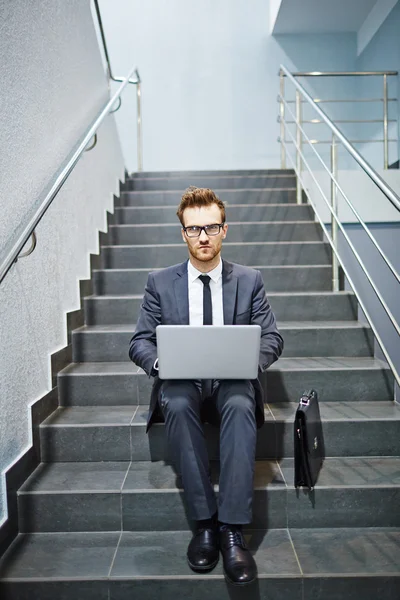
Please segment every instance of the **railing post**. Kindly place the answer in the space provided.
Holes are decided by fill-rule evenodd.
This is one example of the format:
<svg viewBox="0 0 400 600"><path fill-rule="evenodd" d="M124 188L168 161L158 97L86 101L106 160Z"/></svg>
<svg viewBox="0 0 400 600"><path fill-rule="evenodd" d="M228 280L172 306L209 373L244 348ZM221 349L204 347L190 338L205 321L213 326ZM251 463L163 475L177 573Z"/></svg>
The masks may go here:
<svg viewBox="0 0 400 600"><path fill-rule="evenodd" d="M384 136L384 169L388 169L389 160L388 137L388 93L387 76L385 73L383 76L383 124L384 132L383 130Z"/></svg>
<svg viewBox="0 0 400 600"><path fill-rule="evenodd" d="M285 93L285 79L284 74L282 70L280 70L280 128L281 150L281 168L286 170L286 157L284 144L285 134L285 125L284 121L285 115L285 107L283 102Z"/></svg>
<svg viewBox="0 0 400 600"><path fill-rule="evenodd" d="M300 179L301 172L302 168L301 151L302 141L302 137L300 127L302 123L302 112L301 97L300 92L296 89L296 120L297 124L296 129L296 159L297 179L296 194L297 204L302 204L302 191Z"/></svg>
<svg viewBox="0 0 400 600"><path fill-rule="evenodd" d="M338 172L337 149L337 144L335 134L332 135L331 152L331 174L337 181ZM332 290L335 292L339 291L339 263L336 254L332 251ZM333 212L336 216L338 213L337 198L337 188L335 183L331 177L331 204ZM331 234L334 247L337 251L338 245L338 225L332 213L331 218Z"/></svg>
<svg viewBox="0 0 400 600"><path fill-rule="evenodd" d="M140 172L143 170L143 151L142 128L141 105L141 82L139 81L136 86L137 98L137 150L138 172Z"/></svg>

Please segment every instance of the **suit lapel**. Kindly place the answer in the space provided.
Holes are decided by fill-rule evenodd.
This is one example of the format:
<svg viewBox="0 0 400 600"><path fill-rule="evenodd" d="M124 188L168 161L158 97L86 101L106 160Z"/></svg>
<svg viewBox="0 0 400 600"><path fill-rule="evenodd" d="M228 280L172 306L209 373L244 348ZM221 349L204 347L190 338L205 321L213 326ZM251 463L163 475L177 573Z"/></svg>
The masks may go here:
<svg viewBox="0 0 400 600"><path fill-rule="evenodd" d="M174 282L174 289L176 304L178 311L179 315L180 323L184 325L189 325L189 311L188 288L188 281L187 260L183 264L179 265Z"/></svg>
<svg viewBox="0 0 400 600"><path fill-rule="evenodd" d="M223 285L223 301L224 323L226 325L232 325L233 322L236 304L237 286L238 279L233 272L233 265L227 261L223 261L222 281Z"/></svg>

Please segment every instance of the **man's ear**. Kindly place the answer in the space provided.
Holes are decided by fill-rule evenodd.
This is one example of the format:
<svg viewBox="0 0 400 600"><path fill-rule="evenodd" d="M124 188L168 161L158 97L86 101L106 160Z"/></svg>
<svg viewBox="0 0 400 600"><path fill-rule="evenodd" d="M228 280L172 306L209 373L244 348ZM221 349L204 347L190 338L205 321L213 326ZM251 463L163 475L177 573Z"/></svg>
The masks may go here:
<svg viewBox="0 0 400 600"><path fill-rule="evenodd" d="M181 233L183 241L186 243L187 243L186 240L186 238L185 233L183 229L181 229Z"/></svg>
<svg viewBox="0 0 400 600"><path fill-rule="evenodd" d="M228 224L225 223L223 227L223 234L222 239L225 239L227 234L228 228Z"/></svg>

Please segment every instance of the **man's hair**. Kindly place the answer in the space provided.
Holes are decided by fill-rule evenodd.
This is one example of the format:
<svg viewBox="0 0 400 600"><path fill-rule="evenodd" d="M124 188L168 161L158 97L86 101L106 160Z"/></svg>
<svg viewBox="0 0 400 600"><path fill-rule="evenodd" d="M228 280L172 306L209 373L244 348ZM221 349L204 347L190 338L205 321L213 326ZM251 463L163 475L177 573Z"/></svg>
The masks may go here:
<svg viewBox="0 0 400 600"><path fill-rule="evenodd" d="M221 211L221 223L226 221L225 205L211 189L207 188L198 188L194 186L190 186L184 193L177 211L177 215L183 227L184 227L183 213L186 208L209 206L216 204Z"/></svg>

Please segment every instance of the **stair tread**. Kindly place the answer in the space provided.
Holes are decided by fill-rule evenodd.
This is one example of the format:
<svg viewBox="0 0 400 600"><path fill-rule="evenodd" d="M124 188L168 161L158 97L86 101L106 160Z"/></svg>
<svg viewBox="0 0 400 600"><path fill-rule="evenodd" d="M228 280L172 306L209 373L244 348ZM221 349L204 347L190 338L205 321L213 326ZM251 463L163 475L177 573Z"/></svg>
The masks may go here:
<svg viewBox="0 0 400 600"><path fill-rule="evenodd" d="M167 205L162 205L140 206L120 206L118 205L114 207L114 211L131 210L136 211L160 209L170 209L177 210L177 204ZM236 204L231 206L243 208L244 207L248 208L265 207L279 207L286 206L291 207L308 206L306 205L300 205L296 203L285 203L284 205L277 203L261 203L257 204L251 203L244 204ZM122 192L123 194L130 193L148 193L146 192ZM155 193L160 193L156 191Z"/></svg>
<svg viewBox="0 0 400 600"><path fill-rule="evenodd" d="M181 486L172 467L162 461L139 461L135 462L75 462L41 463L20 489L18 494L51 493L86 493L147 492L178 491ZM340 458L326 457L315 488L360 488L393 486L400 487L400 456L382 456L378 457L356 457ZM289 487L293 488L294 459L286 458L278 462L274 460L257 460L255 465L254 489ZM211 460L211 477L215 486L218 482L219 463Z"/></svg>
<svg viewBox="0 0 400 600"><path fill-rule="evenodd" d="M282 191L295 191L296 187L291 186L273 187L269 187L262 187L254 188L256 187L244 188L234 188L214 187L213 190L217 195L219 195L224 192L230 192L228 193L239 192L249 192ZM182 188L172 189L158 190L125 190L121 191L121 195L126 194L182 194ZM289 178L286 175L281 178ZM279 176L272 176L275 178L279 178Z"/></svg>
<svg viewBox="0 0 400 600"><path fill-rule="evenodd" d="M369 325L363 322L347 320L339 321L324 321L280 321L278 324L280 330L295 329L369 329ZM130 323L126 324L110 324L84 325L74 330L74 334L76 332L88 334L101 333L108 333L112 332L117 333L133 333L135 328L136 323Z"/></svg>
<svg viewBox="0 0 400 600"><path fill-rule="evenodd" d="M353 369L362 370L389 370L389 367L382 360L370 357L311 357L307 358L280 358L278 362L272 365L268 370L324 370L328 369L333 370ZM86 362L82 363L71 363L60 372L58 376L89 375L100 375L131 374L144 373L139 367L131 362Z"/></svg>
<svg viewBox="0 0 400 600"><path fill-rule="evenodd" d="M279 226L286 225L310 225L319 226L319 224L311 219L309 220L293 220L271 221L232 221L226 222L231 226L266 225L275 225ZM113 224L109 225L109 229L122 228L161 228L172 227L177 229L181 229L181 225L176 222L171 223L143 223Z"/></svg>
<svg viewBox="0 0 400 600"><path fill-rule="evenodd" d="M42 423L39 427L56 427L73 426L77 427L110 426L146 426L148 410L148 405L130 406L84 406L60 407ZM374 402L368 401L346 402L326 402L320 401L320 408L322 421L376 421L391 420L400 421L400 405L392 401L384 401ZM271 403L265 405L265 415L267 421L292 422L298 405L294 402Z"/></svg>
<svg viewBox="0 0 400 600"><path fill-rule="evenodd" d="M136 579L151 578L203 580L202 581L223 579L222 560L212 573L197 575L191 571L186 561L186 549L191 536L190 531L158 532L107 532L19 534L0 563L0 579L5 580L35 580L117 578ZM386 575L399 576L400 566L400 528L384 528L276 529L268 530L250 530L244 533L250 549L255 554L260 579L289 578L307 576L359 576Z"/></svg>
<svg viewBox="0 0 400 600"><path fill-rule="evenodd" d="M319 244L327 246L327 242L320 240L315 241L274 241L260 242L256 241L248 242L224 242L224 247L231 246L272 246L293 244L300 245L312 245ZM107 244L100 246L103 248L149 248L149 244ZM151 248L163 248L182 247L182 242L179 243L151 244Z"/></svg>

